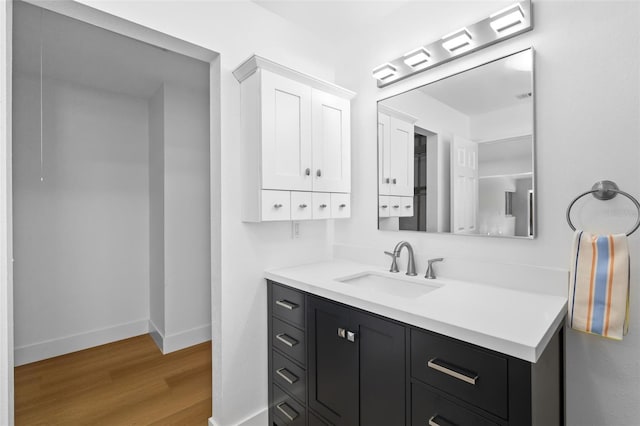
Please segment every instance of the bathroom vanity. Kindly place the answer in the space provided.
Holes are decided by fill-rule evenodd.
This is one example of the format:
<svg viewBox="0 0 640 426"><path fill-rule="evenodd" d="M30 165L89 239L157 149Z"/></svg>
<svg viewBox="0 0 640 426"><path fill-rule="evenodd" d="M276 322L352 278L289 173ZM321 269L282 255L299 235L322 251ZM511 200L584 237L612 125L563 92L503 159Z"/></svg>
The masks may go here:
<svg viewBox="0 0 640 426"><path fill-rule="evenodd" d="M432 425L564 425L564 341L563 326L566 298L507 289L480 284L409 277L351 262L334 261L267 272L269 311L269 425Z"/></svg>

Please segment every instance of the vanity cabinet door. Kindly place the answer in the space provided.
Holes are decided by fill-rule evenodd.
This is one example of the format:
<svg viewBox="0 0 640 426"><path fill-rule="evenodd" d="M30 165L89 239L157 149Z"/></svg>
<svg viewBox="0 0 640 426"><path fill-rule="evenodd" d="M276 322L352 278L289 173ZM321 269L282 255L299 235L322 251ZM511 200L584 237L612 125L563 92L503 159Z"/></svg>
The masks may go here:
<svg viewBox="0 0 640 426"><path fill-rule="evenodd" d="M313 178L313 191L349 193L351 184L350 173L351 154L350 131L350 101L340 97L314 89L312 93L312 134L313 166L312 170Z"/></svg>
<svg viewBox="0 0 640 426"><path fill-rule="evenodd" d="M338 426L353 426L359 424L358 417L359 413L358 352L357 344L346 339L347 330L352 330L348 308L309 296L307 309L308 361L309 406L332 423Z"/></svg>
<svg viewBox="0 0 640 426"><path fill-rule="evenodd" d="M311 131L311 87L262 69L262 106L261 110L262 128L262 189L311 191L313 181L311 175L312 162ZM250 124L258 126L259 122Z"/></svg>
<svg viewBox="0 0 640 426"><path fill-rule="evenodd" d="M311 297L308 307L309 371L309 406L335 425L401 426L406 424L406 387L405 326L340 305Z"/></svg>

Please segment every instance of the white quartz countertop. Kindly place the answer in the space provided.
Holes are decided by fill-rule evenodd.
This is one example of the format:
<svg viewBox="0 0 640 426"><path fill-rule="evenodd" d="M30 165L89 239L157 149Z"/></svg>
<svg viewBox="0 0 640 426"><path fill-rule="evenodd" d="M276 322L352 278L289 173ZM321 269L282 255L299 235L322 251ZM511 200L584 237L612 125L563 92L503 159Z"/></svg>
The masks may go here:
<svg viewBox="0 0 640 426"><path fill-rule="evenodd" d="M409 298L373 289L363 288L336 280L366 272L397 278L406 278L404 271L394 274L388 272L385 268L347 261L337 260L265 271L266 278L294 288L421 328L522 359L531 362L536 362L565 316L567 303L566 297L555 296L511 289L483 284L444 279L426 280L420 275L411 279L416 283L439 288L418 297Z"/></svg>

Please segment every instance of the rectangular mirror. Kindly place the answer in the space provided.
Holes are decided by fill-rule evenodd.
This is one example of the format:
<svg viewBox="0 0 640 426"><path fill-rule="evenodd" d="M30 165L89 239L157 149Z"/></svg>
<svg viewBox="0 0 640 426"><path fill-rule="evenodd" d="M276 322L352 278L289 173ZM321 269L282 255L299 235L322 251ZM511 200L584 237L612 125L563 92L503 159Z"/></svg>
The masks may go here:
<svg viewBox="0 0 640 426"><path fill-rule="evenodd" d="M530 48L383 100L378 102L378 208L379 230L404 230L484 236L534 238L535 217L533 49Z"/></svg>

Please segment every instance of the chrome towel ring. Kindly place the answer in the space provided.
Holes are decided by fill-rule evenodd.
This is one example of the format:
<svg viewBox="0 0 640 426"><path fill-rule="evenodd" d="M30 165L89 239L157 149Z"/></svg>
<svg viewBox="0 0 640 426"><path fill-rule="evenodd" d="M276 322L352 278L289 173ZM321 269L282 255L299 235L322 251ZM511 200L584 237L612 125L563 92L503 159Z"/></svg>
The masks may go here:
<svg viewBox="0 0 640 426"><path fill-rule="evenodd" d="M640 204L637 199L628 193L619 189L616 183L612 181L604 180L595 183L592 187L592 189L581 194L574 198L572 202L569 205L566 212L566 219L571 229L575 231L576 228L571 221L570 216L571 209L576 202L581 198L591 193L595 198L604 201L612 199L618 194L620 194L626 197L634 203L638 213L638 218L633 228L625 234L629 236L635 232L640 226Z"/></svg>

